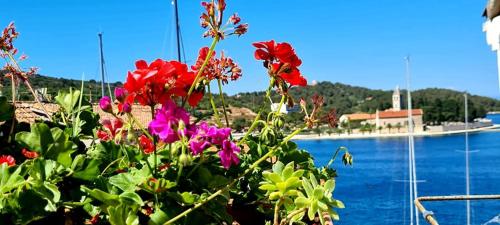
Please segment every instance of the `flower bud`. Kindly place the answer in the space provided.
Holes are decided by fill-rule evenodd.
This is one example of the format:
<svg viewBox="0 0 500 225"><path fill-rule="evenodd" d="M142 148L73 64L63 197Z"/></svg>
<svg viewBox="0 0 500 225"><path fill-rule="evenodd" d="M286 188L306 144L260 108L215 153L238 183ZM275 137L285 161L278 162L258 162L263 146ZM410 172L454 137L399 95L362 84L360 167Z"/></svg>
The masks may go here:
<svg viewBox="0 0 500 225"><path fill-rule="evenodd" d="M111 100L109 96L104 96L100 99L99 103L99 107L105 112L112 113L112 109Z"/></svg>
<svg viewBox="0 0 500 225"><path fill-rule="evenodd" d="M123 104L122 107L122 112L125 113L131 113L132 109L132 106L127 102Z"/></svg>
<svg viewBox="0 0 500 225"><path fill-rule="evenodd" d="M183 165L184 166L186 166L190 165L191 161L188 155L184 153L182 153L179 158L179 163Z"/></svg>
<svg viewBox="0 0 500 225"><path fill-rule="evenodd" d="M114 91L115 97L118 101L123 103L127 95L127 93L126 89L125 89L121 87L116 87Z"/></svg>

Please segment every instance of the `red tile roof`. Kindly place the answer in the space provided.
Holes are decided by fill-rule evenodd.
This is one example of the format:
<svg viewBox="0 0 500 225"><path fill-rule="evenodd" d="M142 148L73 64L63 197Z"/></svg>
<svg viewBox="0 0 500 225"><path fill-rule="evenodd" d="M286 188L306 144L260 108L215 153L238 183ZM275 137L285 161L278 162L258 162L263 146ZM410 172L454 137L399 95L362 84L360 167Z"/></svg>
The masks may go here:
<svg viewBox="0 0 500 225"><path fill-rule="evenodd" d="M387 118L406 118L408 115L408 110L401 110L399 111L380 111L379 113L379 117L380 119ZM412 111L412 115L414 116L423 115L423 110L421 109L413 109Z"/></svg>
<svg viewBox="0 0 500 225"><path fill-rule="evenodd" d="M348 120L353 121L362 120L375 119L376 115L375 114L361 113L355 113L353 114L346 114Z"/></svg>

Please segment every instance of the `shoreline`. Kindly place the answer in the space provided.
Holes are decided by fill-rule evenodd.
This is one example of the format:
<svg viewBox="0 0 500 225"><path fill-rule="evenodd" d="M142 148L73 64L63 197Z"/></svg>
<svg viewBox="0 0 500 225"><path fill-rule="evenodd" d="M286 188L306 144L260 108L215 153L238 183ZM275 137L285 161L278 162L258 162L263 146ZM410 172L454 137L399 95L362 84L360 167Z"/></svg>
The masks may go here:
<svg viewBox="0 0 500 225"><path fill-rule="evenodd" d="M326 134L319 136L316 134L299 134L292 138L292 140L334 140L355 139L370 139L377 138L375 139L382 138L394 138L407 137L409 133L393 133L389 134L385 133L383 134L373 133L371 134L368 133L364 134L340 134L342 135L334 134L330 135ZM465 130L448 131L438 132L425 132L427 131L413 133L413 137L437 136L441 136L457 134L465 133L467 131L470 133L482 132L491 131L500 131L500 124L495 124L491 126Z"/></svg>

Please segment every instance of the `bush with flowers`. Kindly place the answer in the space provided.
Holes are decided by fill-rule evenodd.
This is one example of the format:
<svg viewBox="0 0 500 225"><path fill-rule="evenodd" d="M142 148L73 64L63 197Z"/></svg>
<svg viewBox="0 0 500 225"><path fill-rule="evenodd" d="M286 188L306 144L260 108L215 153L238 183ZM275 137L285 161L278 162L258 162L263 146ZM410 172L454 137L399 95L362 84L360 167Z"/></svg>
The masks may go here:
<svg viewBox="0 0 500 225"><path fill-rule="evenodd" d="M136 69L128 73L123 87L116 88L113 95L100 98L99 107L112 119L100 119L83 95L83 89L59 93L55 99L60 111L27 127L15 120L16 101L14 97L11 102L0 96L1 145L0 170L0 220L12 224L111 224L115 225L150 224L305 224L316 223L327 224L340 218L334 208L344 208L343 202L333 198L336 173L331 167L338 153L344 151L342 162L352 165L352 157L345 148L337 149L328 165L317 167L309 153L298 148L291 138L306 128L311 128L321 123L336 124L335 112L322 113L323 97L316 96L309 102L301 98L298 102L304 114L304 124L290 133L283 133L285 116L280 109L298 103L289 95L293 88L308 85L299 68L301 61L290 44L271 41L253 43L256 59L262 62L270 80L263 105L246 133L237 139L229 127L229 122L222 87L229 82L237 80L242 74L240 66L221 52L218 56L215 51L216 44L230 36L245 34L248 28L235 13L224 24L225 0L202 2L205 11L201 17L201 26L207 30L202 36L213 38L212 45L200 49L196 64L190 67L180 62L158 59L149 63L141 59L135 63ZM28 77L35 71L23 72L14 57L17 51L11 43L18 35L12 23L3 32L0 41L1 56L7 60L7 76L14 84L23 83L32 90ZM203 98L207 98L213 110L213 125L204 118L196 118L191 112ZM144 128L131 113L137 103L150 108L152 121ZM219 111L211 93L211 84L217 84L223 111ZM263 115L268 102L272 104L275 96L280 96L278 109ZM16 85L12 85L12 96L16 96Z"/></svg>

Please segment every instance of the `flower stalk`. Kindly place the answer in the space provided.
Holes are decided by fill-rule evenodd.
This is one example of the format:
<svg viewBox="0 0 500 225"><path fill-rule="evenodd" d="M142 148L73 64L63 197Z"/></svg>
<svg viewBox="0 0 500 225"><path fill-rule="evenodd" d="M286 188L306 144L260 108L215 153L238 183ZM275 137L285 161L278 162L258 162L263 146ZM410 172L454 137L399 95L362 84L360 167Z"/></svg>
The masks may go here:
<svg viewBox="0 0 500 225"><path fill-rule="evenodd" d="M201 67L198 71L194 79L194 81L190 87L185 99L184 100L182 104L183 107L192 93L199 82L200 77L203 72L203 71L208 63L209 60L220 38L219 35L215 35L215 36L211 44L207 55Z"/></svg>

